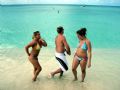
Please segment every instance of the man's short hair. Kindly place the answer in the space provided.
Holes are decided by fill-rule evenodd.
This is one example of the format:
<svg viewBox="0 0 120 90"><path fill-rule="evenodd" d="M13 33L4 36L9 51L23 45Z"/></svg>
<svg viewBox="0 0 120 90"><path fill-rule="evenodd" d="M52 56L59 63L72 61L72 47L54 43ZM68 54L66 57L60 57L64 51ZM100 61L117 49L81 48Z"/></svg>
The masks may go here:
<svg viewBox="0 0 120 90"><path fill-rule="evenodd" d="M57 31L58 33L62 33L64 29L62 26L58 26L60 27L57 27Z"/></svg>

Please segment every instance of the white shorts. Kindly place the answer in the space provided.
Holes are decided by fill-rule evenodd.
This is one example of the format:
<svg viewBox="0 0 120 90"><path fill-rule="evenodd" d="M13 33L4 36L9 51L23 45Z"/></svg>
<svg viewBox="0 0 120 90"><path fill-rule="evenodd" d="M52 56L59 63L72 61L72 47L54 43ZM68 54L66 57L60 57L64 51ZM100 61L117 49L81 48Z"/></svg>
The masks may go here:
<svg viewBox="0 0 120 90"><path fill-rule="evenodd" d="M68 64L64 53L57 53L56 51L55 56L56 58L59 63L59 65L62 70L63 71L67 71L68 69Z"/></svg>

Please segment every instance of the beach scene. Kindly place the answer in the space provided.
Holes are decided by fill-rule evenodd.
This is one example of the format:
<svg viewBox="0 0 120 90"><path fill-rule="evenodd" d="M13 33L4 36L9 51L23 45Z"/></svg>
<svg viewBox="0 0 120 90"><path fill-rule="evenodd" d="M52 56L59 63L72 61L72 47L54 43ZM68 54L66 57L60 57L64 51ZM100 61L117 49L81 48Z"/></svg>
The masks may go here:
<svg viewBox="0 0 120 90"><path fill-rule="evenodd" d="M120 26L119 28L120 22L120 0L110 0L111 4L108 0L105 3L104 0L96 0L93 2L88 2L88 0L72 0L68 4L69 0L64 0L67 2L59 2L60 0L53 2L49 0L42 2L36 3L32 3L33 0L27 4L27 0L21 4L18 0L13 0L17 2L15 2L8 0L0 2L0 90L120 90L120 43ZM91 67L86 69L86 77L84 82L80 82L81 78L81 70L79 65L77 69L78 73L78 81L72 81L74 77L72 71L72 63L76 48L77 48L79 41L76 34L76 31L84 27L87 29L87 37L90 39L92 47L92 52ZM52 71L59 67L59 66L55 58L55 38L57 34L56 30L58 26L64 26L64 35L69 45L71 50L71 54L70 56L66 54L66 58L68 62L68 71L64 73L63 77L59 79L59 74L55 75L54 78L48 78L48 74ZM38 76L37 80L34 83L31 78L33 77L33 68L32 64L28 61L28 56L25 51L25 46L32 40L32 36L34 31L39 31L42 37L47 43L47 47L42 47L38 59L38 60L42 68L42 70Z"/></svg>

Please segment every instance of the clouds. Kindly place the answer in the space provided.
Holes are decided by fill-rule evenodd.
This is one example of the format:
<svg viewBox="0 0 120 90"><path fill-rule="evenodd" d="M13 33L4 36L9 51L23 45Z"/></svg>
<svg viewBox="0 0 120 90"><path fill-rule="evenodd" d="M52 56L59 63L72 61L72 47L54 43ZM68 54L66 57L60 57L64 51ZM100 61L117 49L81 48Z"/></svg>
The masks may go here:
<svg viewBox="0 0 120 90"><path fill-rule="evenodd" d="M115 5L116 4L120 4L120 0L81 0L79 1L83 4L92 4L103 5L107 5L111 4Z"/></svg>
<svg viewBox="0 0 120 90"><path fill-rule="evenodd" d="M32 0L0 0L1 2L1 4L26 4L24 3L28 4L26 3L32 3L34 1Z"/></svg>
<svg viewBox="0 0 120 90"><path fill-rule="evenodd" d="M34 4L35 3L39 3L46 4L44 3L51 4L73 4L78 3L79 0L32 0Z"/></svg>
<svg viewBox="0 0 120 90"><path fill-rule="evenodd" d="M3 4L75 4L79 3L79 0L0 0L1 2L0 3Z"/></svg>
<svg viewBox="0 0 120 90"><path fill-rule="evenodd" d="M0 3L3 4L89 4L92 5L90 4L95 5L119 5L120 7L120 0L0 0Z"/></svg>
<svg viewBox="0 0 120 90"><path fill-rule="evenodd" d="M15 3L15 4L19 3L19 0L1 0L1 4L10 4Z"/></svg>

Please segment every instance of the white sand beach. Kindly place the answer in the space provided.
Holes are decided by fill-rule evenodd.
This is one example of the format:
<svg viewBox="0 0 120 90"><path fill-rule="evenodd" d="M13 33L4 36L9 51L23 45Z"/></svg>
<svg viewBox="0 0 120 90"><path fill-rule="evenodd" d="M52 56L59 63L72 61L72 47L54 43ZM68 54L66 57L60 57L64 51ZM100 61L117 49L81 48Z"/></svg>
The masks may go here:
<svg viewBox="0 0 120 90"><path fill-rule="evenodd" d="M73 80L73 76L72 72L71 67L73 56L74 49L72 49L72 54L71 56L67 56L67 58L69 65L69 70L63 74L65 75L60 79L59 80L59 75L57 75L53 78L48 78L49 71L50 72L56 69L57 69L58 65L56 59L55 61L54 53L54 49L49 49L43 48L39 56L39 61L42 67L42 72L40 73L36 82L32 82L32 77L33 71L32 73L33 67L29 61L28 62L27 56L24 50L25 49L19 49L15 48L9 49L4 49L4 51L1 47L0 52L0 90L120 90L120 76L119 78L120 72L120 51L111 49L93 49L92 66L91 68L87 68L87 74L85 80L86 81L82 83L80 82L81 76L80 66L79 68L78 66L78 76L79 80L74 82L71 80Z"/></svg>

